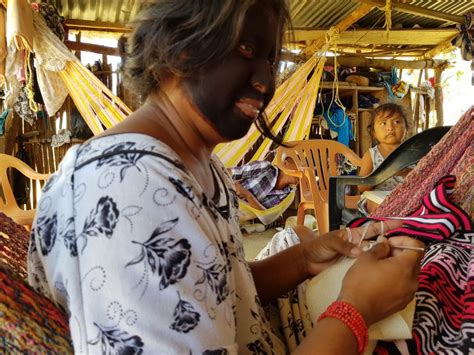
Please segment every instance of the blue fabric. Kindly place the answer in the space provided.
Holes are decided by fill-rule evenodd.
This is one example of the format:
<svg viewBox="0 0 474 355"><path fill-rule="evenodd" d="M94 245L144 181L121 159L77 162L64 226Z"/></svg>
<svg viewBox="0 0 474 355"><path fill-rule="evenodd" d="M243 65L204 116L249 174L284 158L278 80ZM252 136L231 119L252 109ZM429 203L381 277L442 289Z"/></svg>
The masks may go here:
<svg viewBox="0 0 474 355"><path fill-rule="evenodd" d="M331 105L328 110L323 111L323 116L326 120L330 129L338 133L338 142L342 143L348 146L351 139L353 139L352 128L351 122L349 118L345 113L343 109L335 105Z"/></svg>
<svg viewBox="0 0 474 355"><path fill-rule="evenodd" d="M4 112L0 114L0 135L3 135L4 133L4 129L6 118L7 120L8 115L11 110L5 110Z"/></svg>

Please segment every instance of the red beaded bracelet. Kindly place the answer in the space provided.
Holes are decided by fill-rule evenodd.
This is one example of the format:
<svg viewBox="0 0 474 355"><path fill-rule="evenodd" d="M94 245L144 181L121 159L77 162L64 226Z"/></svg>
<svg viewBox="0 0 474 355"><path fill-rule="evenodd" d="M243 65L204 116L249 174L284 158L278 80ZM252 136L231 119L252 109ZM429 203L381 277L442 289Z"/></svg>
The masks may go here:
<svg viewBox="0 0 474 355"><path fill-rule="evenodd" d="M357 309L350 304L346 302L342 301L334 301L326 310L326 311L322 313L318 319L318 322L325 318L330 317L338 319L344 323L352 331L355 336L357 340L358 346L358 351L360 354L364 352L368 344L368 329L364 319Z"/></svg>

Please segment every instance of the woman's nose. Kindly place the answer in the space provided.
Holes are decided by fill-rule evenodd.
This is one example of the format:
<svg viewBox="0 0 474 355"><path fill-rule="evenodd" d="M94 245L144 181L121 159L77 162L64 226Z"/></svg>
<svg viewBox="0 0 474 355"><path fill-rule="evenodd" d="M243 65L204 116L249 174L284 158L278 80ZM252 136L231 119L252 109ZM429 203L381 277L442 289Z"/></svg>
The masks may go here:
<svg viewBox="0 0 474 355"><path fill-rule="evenodd" d="M254 71L251 80L252 85L259 93L273 96L275 88L275 84L274 79L273 70L267 60L262 60L256 63Z"/></svg>

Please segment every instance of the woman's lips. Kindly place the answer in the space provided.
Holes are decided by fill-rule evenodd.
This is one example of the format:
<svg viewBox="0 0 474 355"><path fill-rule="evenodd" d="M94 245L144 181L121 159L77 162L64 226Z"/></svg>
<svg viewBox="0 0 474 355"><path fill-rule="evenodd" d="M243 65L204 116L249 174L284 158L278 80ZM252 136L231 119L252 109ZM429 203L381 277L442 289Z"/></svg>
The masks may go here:
<svg viewBox="0 0 474 355"><path fill-rule="evenodd" d="M257 118L263 105L264 104L260 101L252 99L241 99L235 103L235 106L246 116L252 119L253 120Z"/></svg>

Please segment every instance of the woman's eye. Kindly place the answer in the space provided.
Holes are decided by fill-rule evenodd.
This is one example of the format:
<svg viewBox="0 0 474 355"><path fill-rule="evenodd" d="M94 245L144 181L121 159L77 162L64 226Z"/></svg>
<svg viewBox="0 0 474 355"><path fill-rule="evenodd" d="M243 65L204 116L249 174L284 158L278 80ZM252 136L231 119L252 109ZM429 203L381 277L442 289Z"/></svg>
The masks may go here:
<svg viewBox="0 0 474 355"><path fill-rule="evenodd" d="M252 59L255 53L255 52L253 47L247 44L240 44L238 47L240 53L245 57L250 59L251 57Z"/></svg>

